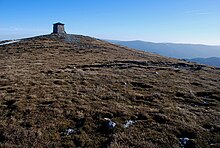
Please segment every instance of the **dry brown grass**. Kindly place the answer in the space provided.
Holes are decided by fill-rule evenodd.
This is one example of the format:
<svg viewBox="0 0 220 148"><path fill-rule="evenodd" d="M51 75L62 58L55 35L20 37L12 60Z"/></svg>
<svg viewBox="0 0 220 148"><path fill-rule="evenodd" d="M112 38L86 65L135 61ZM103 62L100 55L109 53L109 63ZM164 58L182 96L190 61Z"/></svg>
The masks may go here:
<svg viewBox="0 0 220 148"><path fill-rule="evenodd" d="M191 141L189 147L218 147L220 142L220 70L215 68L164 57L152 54L125 48L91 38L82 36L75 36L76 42L72 43L68 43L57 37L45 36L28 39L12 44L0 46L0 147L117 147L148 147L152 148L163 147L179 147L179 138L189 137ZM103 124L105 118L109 118L118 124L114 129L107 129ZM134 125L128 128L123 128L123 124L129 119L137 121ZM66 135L65 130L72 127L75 131L75 134Z"/></svg>

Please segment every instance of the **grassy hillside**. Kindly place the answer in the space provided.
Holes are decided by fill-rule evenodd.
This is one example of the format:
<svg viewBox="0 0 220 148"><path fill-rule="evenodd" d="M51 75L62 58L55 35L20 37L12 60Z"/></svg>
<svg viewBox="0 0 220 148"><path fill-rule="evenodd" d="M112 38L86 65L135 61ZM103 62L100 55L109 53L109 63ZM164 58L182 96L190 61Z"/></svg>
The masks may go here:
<svg viewBox="0 0 220 148"><path fill-rule="evenodd" d="M147 147L152 148L165 147L216 147L220 147L220 69L197 64L130 49L112 44L88 37L76 35L59 36L55 35L47 35L21 40L15 43L0 46L0 147L124 147Z"/></svg>

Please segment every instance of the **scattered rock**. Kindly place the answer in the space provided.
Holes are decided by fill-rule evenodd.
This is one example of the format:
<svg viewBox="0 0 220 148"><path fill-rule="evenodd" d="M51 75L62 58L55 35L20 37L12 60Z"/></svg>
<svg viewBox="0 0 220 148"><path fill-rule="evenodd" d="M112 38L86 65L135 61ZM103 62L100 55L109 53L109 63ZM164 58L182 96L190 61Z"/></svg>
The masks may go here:
<svg viewBox="0 0 220 148"><path fill-rule="evenodd" d="M106 121L106 127L110 129L114 128L116 125L116 123L112 121L110 120L112 119L106 118L103 119Z"/></svg>
<svg viewBox="0 0 220 148"><path fill-rule="evenodd" d="M76 132L74 129L70 128L67 129L61 134L65 135L69 135L77 133Z"/></svg>
<svg viewBox="0 0 220 148"><path fill-rule="evenodd" d="M127 123L124 124L124 128L127 128L135 123L135 121L129 120L125 122Z"/></svg>
<svg viewBox="0 0 220 148"><path fill-rule="evenodd" d="M180 143L180 147L182 148L186 148L185 147L189 141L190 139L186 137L184 138L179 138Z"/></svg>
<svg viewBox="0 0 220 148"><path fill-rule="evenodd" d="M203 101L202 104L204 105L208 105L209 103L207 101Z"/></svg>
<svg viewBox="0 0 220 148"><path fill-rule="evenodd" d="M183 138L179 138L179 140L180 148L195 148L196 146L195 145L195 141L194 140L187 137Z"/></svg>
<svg viewBox="0 0 220 148"><path fill-rule="evenodd" d="M126 86L128 84L125 82L121 82L122 85Z"/></svg>

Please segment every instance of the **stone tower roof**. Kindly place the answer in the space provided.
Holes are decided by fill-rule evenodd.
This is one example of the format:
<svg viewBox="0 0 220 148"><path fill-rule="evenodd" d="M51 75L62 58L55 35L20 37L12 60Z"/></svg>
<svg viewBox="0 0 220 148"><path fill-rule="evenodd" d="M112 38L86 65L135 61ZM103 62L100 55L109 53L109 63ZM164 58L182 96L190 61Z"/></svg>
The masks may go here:
<svg viewBox="0 0 220 148"><path fill-rule="evenodd" d="M65 25L65 24L58 22L59 23L55 23L52 25Z"/></svg>

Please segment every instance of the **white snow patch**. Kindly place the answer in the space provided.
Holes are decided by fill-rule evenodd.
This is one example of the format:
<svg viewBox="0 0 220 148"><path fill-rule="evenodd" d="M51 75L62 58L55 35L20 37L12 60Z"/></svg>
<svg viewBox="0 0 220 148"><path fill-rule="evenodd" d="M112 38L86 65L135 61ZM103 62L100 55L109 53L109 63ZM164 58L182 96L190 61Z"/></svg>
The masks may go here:
<svg viewBox="0 0 220 148"><path fill-rule="evenodd" d="M19 40L14 40L0 44L0 46L10 44L15 43L21 41Z"/></svg>

